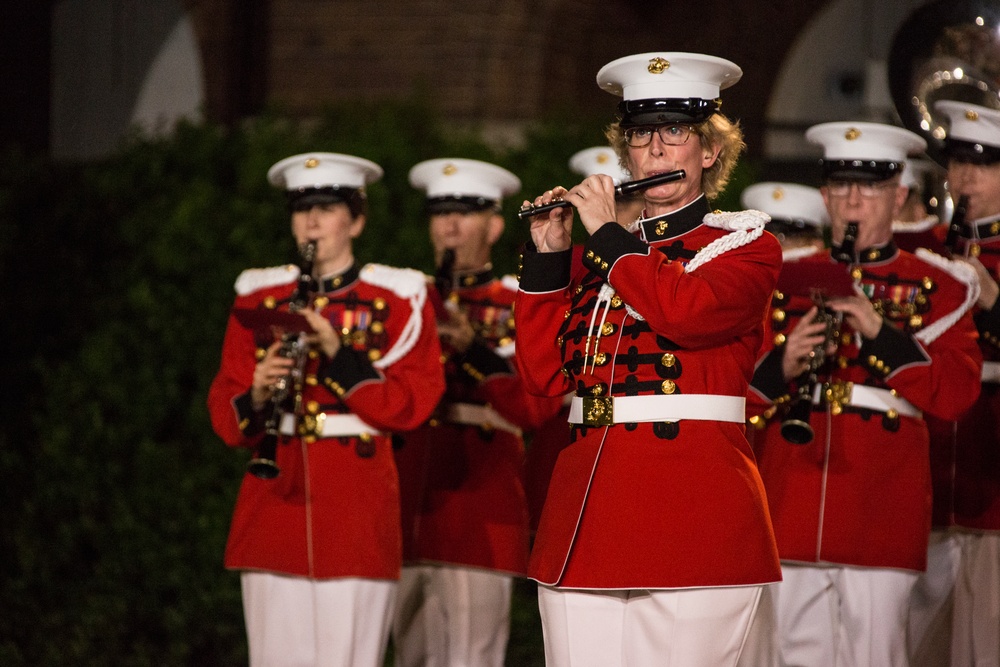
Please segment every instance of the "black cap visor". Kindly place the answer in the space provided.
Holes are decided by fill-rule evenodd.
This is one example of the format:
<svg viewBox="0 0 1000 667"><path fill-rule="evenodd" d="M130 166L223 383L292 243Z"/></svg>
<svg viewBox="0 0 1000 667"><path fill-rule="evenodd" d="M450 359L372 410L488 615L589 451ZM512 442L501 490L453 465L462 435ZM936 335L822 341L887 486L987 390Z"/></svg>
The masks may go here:
<svg viewBox="0 0 1000 667"><path fill-rule="evenodd" d="M886 180L902 172L905 163L892 161L858 160L829 160L823 159L821 162L824 180L847 181L855 181L876 182Z"/></svg>
<svg viewBox="0 0 1000 667"><path fill-rule="evenodd" d="M327 186L323 187L307 187L286 191L290 211L306 211L316 206L324 206L339 203L347 203L358 190L354 188L345 188L337 186Z"/></svg>
<svg viewBox="0 0 1000 667"><path fill-rule="evenodd" d="M621 127L625 128L643 125L654 125L675 122L702 123L721 108L721 99L708 100L699 98L670 98L664 99L624 100L618 104L618 115Z"/></svg>
<svg viewBox="0 0 1000 667"><path fill-rule="evenodd" d="M772 218L772 220L765 224L765 230L770 232L775 235L790 238L822 238L822 232L819 227L802 219Z"/></svg>
<svg viewBox="0 0 1000 667"><path fill-rule="evenodd" d="M985 144L953 139L945 139L945 154L949 160L964 163L986 165L1000 162L1000 147Z"/></svg>
<svg viewBox="0 0 1000 667"><path fill-rule="evenodd" d="M488 210L498 211L498 202L484 197L463 196L453 195L428 198L425 203L425 210L428 215L455 213L470 213Z"/></svg>

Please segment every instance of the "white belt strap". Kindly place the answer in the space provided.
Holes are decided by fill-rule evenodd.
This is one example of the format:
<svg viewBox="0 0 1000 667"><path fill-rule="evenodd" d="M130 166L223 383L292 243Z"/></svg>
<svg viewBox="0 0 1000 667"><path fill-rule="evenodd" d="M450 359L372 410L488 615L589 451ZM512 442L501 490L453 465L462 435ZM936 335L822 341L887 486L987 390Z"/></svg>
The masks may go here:
<svg viewBox="0 0 1000 667"><path fill-rule="evenodd" d="M985 361L982 368L981 379L982 383L1000 383L1000 362L990 361Z"/></svg>
<svg viewBox="0 0 1000 667"><path fill-rule="evenodd" d="M605 397L574 397L571 403L568 421L573 424L593 426L641 422L673 422L685 420L702 420L741 423L745 421L745 397L704 394L678 394L672 395L615 396Z"/></svg>
<svg viewBox="0 0 1000 667"><path fill-rule="evenodd" d="M466 403L452 403L447 406L445 418L448 423L475 426L490 429L499 429L521 437L522 433L521 429L501 416L492 406Z"/></svg>
<svg viewBox="0 0 1000 667"><path fill-rule="evenodd" d="M285 412L281 418L279 428L281 434L286 436L299 435L313 436L317 438L325 438L342 436L373 435L380 435L383 433L366 423L354 414L319 413L315 415L304 415L301 420L303 429L296 430L296 417L293 413Z"/></svg>
<svg viewBox="0 0 1000 667"><path fill-rule="evenodd" d="M912 404L888 390L884 389L851 383L842 383L847 385L843 391L838 393L836 401L843 405L869 409L884 413L892 410L900 415L919 419L922 418L922 412ZM820 404L826 388L818 383L813 396L813 404Z"/></svg>

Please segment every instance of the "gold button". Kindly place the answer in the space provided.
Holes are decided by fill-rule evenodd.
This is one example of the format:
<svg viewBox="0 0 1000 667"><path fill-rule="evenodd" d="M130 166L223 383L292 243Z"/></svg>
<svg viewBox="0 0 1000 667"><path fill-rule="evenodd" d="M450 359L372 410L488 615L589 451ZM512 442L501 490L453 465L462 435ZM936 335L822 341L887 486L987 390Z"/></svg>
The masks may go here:
<svg viewBox="0 0 1000 667"><path fill-rule="evenodd" d="M781 291L777 290L774 290L773 294L773 298L777 300L784 300L784 295Z"/></svg>
<svg viewBox="0 0 1000 667"><path fill-rule="evenodd" d="M266 349L261 348L257 348L255 352L255 357L257 361L259 361L263 359L266 355Z"/></svg>
<svg viewBox="0 0 1000 667"><path fill-rule="evenodd" d="M601 352L595 355L594 361L595 365L602 366L607 363L607 355L605 352Z"/></svg>
<svg viewBox="0 0 1000 667"><path fill-rule="evenodd" d="M786 341L786 337L785 334L778 333L774 338L774 344L777 346L783 345Z"/></svg>
<svg viewBox="0 0 1000 667"><path fill-rule="evenodd" d="M623 303L622 299L617 295L612 296L611 303L611 307L616 309L622 307Z"/></svg>
<svg viewBox="0 0 1000 667"><path fill-rule="evenodd" d="M867 254L867 258L871 261L875 260L879 258L879 251L877 250L870 250Z"/></svg>
<svg viewBox="0 0 1000 667"><path fill-rule="evenodd" d="M613 334L615 330L614 323L606 322L602 327L602 335L606 335L605 336Z"/></svg>
<svg viewBox="0 0 1000 667"><path fill-rule="evenodd" d="M868 357L867 361L869 366L875 366L878 361L877 357L873 355L872 355Z"/></svg>
<svg viewBox="0 0 1000 667"><path fill-rule="evenodd" d="M572 313L568 310L567 309L564 313L564 319L568 319Z"/></svg>
<svg viewBox="0 0 1000 667"><path fill-rule="evenodd" d="M371 324L369 328L370 331L375 334L381 334L384 330L384 326L382 322L376 321Z"/></svg>
<svg viewBox="0 0 1000 667"><path fill-rule="evenodd" d="M981 255L981 248L979 244L972 244L970 247L970 256L977 258Z"/></svg>
<svg viewBox="0 0 1000 667"><path fill-rule="evenodd" d="M376 310L382 310L386 308L386 303L384 299L378 296L373 302L373 308Z"/></svg>
<svg viewBox="0 0 1000 667"><path fill-rule="evenodd" d="M305 383L310 386L318 386L318 380L316 375L309 374L305 376Z"/></svg>
<svg viewBox="0 0 1000 667"><path fill-rule="evenodd" d="M557 336L557 345L561 347L564 345L564 338L563 336L559 336L558 338Z"/></svg>
<svg viewBox="0 0 1000 667"><path fill-rule="evenodd" d="M320 407L318 402L314 400L311 400L306 403L306 410L308 414L314 415L318 413Z"/></svg>
<svg viewBox="0 0 1000 667"><path fill-rule="evenodd" d="M379 349L372 349L368 351L368 356L369 360L373 362L378 361L382 355Z"/></svg>
<svg viewBox="0 0 1000 667"><path fill-rule="evenodd" d="M268 309L274 309L276 306L276 299L272 296L267 296L263 301L264 307Z"/></svg>
<svg viewBox="0 0 1000 667"><path fill-rule="evenodd" d="M595 256L593 251L592 250L588 250L585 254L585 255L588 259L592 259Z"/></svg>
<svg viewBox="0 0 1000 667"><path fill-rule="evenodd" d="M319 358L319 353L316 349L311 349L307 354L310 359L315 359Z"/></svg>
<svg viewBox="0 0 1000 667"><path fill-rule="evenodd" d="M607 270L609 265L608 264L607 262L601 262L601 269L603 270Z"/></svg>
<svg viewBox="0 0 1000 667"><path fill-rule="evenodd" d="M911 328L920 328L922 325L922 315L914 315L909 320Z"/></svg>
<svg viewBox="0 0 1000 667"><path fill-rule="evenodd" d="M922 280L922 285L925 290L931 290L935 287L933 280L929 277L924 277Z"/></svg>
<svg viewBox="0 0 1000 667"><path fill-rule="evenodd" d="M320 310L324 308L329 302L328 297L324 296L317 296L314 300L314 307L316 310Z"/></svg>
<svg viewBox="0 0 1000 667"><path fill-rule="evenodd" d="M782 309L778 308L773 310L772 315L772 319L776 322L784 322L786 318L786 312Z"/></svg>
<svg viewBox="0 0 1000 667"><path fill-rule="evenodd" d="M854 280L860 280L863 275L862 269L860 267L856 267L851 271L851 275Z"/></svg>
<svg viewBox="0 0 1000 667"><path fill-rule="evenodd" d="M371 434L367 433L362 433L357 437L363 442L368 443L366 442L371 442L373 438Z"/></svg>
<svg viewBox="0 0 1000 667"><path fill-rule="evenodd" d="M666 367L673 367L676 362L676 358L674 354L670 353L665 353L661 358L661 364Z"/></svg>
<svg viewBox="0 0 1000 667"><path fill-rule="evenodd" d="M668 379L664 381L661 385L661 389L664 394L673 394L676 390L676 385L674 381Z"/></svg>
<svg viewBox="0 0 1000 667"><path fill-rule="evenodd" d="M579 285L575 288L575 292L576 294L580 294L583 290L583 284Z"/></svg>
<svg viewBox="0 0 1000 667"><path fill-rule="evenodd" d="M886 411L886 416L890 419L895 419L899 416L897 411L893 409L890 409Z"/></svg>

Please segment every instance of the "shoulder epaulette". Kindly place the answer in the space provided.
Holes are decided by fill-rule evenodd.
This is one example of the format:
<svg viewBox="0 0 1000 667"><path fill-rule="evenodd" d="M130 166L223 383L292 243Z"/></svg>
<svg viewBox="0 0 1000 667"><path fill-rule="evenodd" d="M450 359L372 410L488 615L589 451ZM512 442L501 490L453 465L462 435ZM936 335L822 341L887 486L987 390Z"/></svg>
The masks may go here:
<svg viewBox="0 0 1000 667"><path fill-rule="evenodd" d="M501 277L501 284L507 289L515 292L519 290L519 280L515 276L507 274Z"/></svg>
<svg viewBox="0 0 1000 667"><path fill-rule="evenodd" d="M815 246L802 246L782 251L782 258L784 262L793 262L818 254L822 250Z"/></svg>
<svg viewBox="0 0 1000 667"><path fill-rule="evenodd" d="M749 209L738 211L728 212L716 211L706 214L702 221L708 226L731 232L761 228L772 219L769 215L757 210Z"/></svg>
<svg viewBox="0 0 1000 667"><path fill-rule="evenodd" d="M360 272L360 278L363 282L390 290L401 298L411 298L427 290L426 275L419 271L412 269L391 267L386 265L371 263L364 266Z"/></svg>
<svg viewBox="0 0 1000 667"><path fill-rule="evenodd" d="M915 334L915 338L928 345L935 340L963 316L977 301L980 291L980 284L974 269L965 263L948 259L924 248L918 248L914 254L919 259L949 274L959 282L965 285L966 291L965 299L959 307Z"/></svg>
<svg viewBox="0 0 1000 667"><path fill-rule="evenodd" d="M235 282L234 287L237 294L241 296L247 295L264 288L291 283L298 279L300 271L299 267L293 264L264 268L247 269L240 274Z"/></svg>

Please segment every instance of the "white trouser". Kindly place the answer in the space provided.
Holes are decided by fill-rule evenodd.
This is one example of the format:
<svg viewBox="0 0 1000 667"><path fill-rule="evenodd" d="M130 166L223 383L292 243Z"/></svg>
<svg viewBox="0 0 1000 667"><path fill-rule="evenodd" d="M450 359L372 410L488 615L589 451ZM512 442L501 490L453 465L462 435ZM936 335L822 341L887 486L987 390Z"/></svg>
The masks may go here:
<svg viewBox="0 0 1000 667"><path fill-rule="evenodd" d="M503 667L509 635L512 576L484 570L446 565L403 566L392 630L396 667Z"/></svg>
<svg viewBox="0 0 1000 667"><path fill-rule="evenodd" d="M354 578L320 580L261 572L241 572L242 594L249 650L249 667L382 667L387 645L396 581Z"/></svg>
<svg viewBox="0 0 1000 667"><path fill-rule="evenodd" d="M907 615L911 590L918 576L915 572L882 568L821 567L815 566L782 564L783 580L776 590L778 629L781 665L788 667L906 667L908 660L906 645Z"/></svg>
<svg viewBox="0 0 1000 667"><path fill-rule="evenodd" d="M762 586L753 586L659 590L592 590L564 589L539 586L538 592L547 667L732 667L736 665L758 603Z"/></svg>
<svg viewBox="0 0 1000 667"><path fill-rule="evenodd" d="M950 663L950 650L952 626L953 595L959 565L960 543L958 535L944 530L933 530L930 535L927 570L919 575L911 594L908 618L908 647L911 667L947 667Z"/></svg>
<svg viewBox="0 0 1000 667"><path fill-rule="evenodd" d="M1000 665L1000 534L964 534L960 536L961 555L954 595L954 614L952 638L952 667L963 667Z"/></svg>

